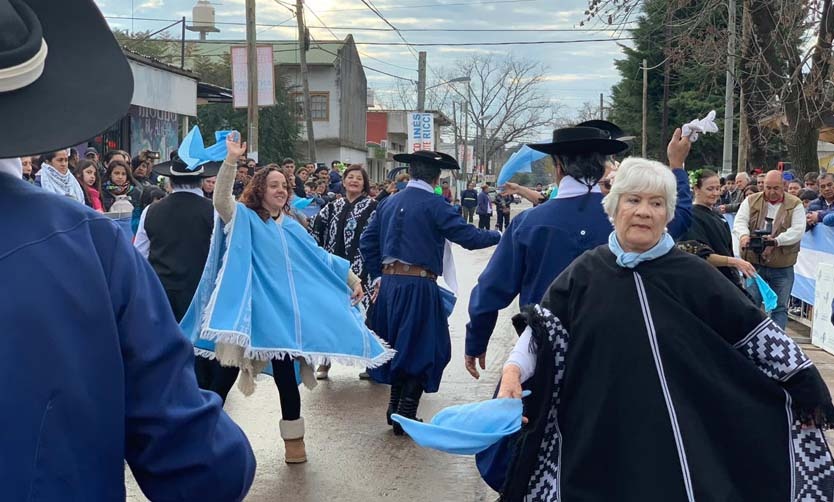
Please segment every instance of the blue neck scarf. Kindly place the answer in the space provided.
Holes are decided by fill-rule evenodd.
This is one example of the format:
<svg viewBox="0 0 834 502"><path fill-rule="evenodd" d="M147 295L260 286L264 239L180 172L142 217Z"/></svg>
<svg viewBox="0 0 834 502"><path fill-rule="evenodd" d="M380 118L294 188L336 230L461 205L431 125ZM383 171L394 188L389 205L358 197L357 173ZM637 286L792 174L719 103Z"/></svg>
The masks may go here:
<svg viewBox="0 0 834 502"><path fill-rule="evenodd" d="M614 231L610 234L608 244L609 248L617 258L617 263L620 267L632 269L639 265L640 263L658 258L668 253L675 245L674 241L668 233L664 232L658 243L649 250L642 253L627 252L622 249Z"/></svg>

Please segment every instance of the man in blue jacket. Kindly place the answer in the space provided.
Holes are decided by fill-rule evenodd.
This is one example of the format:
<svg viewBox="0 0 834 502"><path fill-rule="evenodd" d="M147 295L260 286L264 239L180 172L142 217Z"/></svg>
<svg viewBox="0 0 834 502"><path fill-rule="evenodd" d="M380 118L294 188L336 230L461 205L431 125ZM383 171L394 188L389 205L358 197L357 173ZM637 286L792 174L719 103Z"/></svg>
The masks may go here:
<svg viewBox="0 0 834 502"><path fill-rule="evenodd" d="M198 389L193 370L193 347L180 331L160 283L150 266L133 248L127 235L111 220L67 198L51 194L19 179L19 156L60 149L94 136L125 115L134 89L130 67L93 0L0 0L0 73L0 221L0 274L5 284L0 290L3 347L0 351L0 379L6 383L0 397L0 473L0 500L125 500L125 460L143 492L150 500L243 500L253 480L256 462L245 435L223 411L218 397ZM66 79L84 65L108 70L83 86L69 85ZM30 114L50 118L50 126L41 121L13 120Z"/></svg>
<svg viewBox="0 0 834 502"><path fill-rule="evenodd" d="M469 223L473 223L473 218L478 202L478 193L475 189L475 183L469 182L466 189L461 194L461 204L463 208L463 218Z"/></svg>
<svg viewBox="0 0 834 502"><path fill-rule="evenodd" d="M459 169L457 161L449 155L430 151L419 151L413 154L398 154L393 159L409 164L410 181L405 189L390 196L380 203L374 216L361 236L360 249L369 275L374 282L375 298L371 324L378 335L388 342L397 352L393 360L382 367L368 371L375 381L392 386L387 417L396 434L402 434L402 429L389 418L394 412L408 418L415 418L422 392L437 392L443 372L451 357L451 345L447 319L440 290L435 280L444 273L444 254L447 239L469 249L480 249L495 245L501 239L498 232L474 229L441 197L435 194L433 187L438 184L442 169Z"/></svg>
<svg viewBox="0 0 834 502"><path fill-rule="evenodd" d="M485 183L481 186L481 191L477 197L477 206L476 211L479 218L479 229L489 230L490 226L493 207L493 204L489 197L489 186Z"/></svg>
<svg viewBox="0 0 834 502"><path fill-rule="evenodd" d="M622 152L629 147L625 142L610 138L611 132L597 128L577 127L554 131L554 138L580 138L529 146L553 155L557 170L558 193L555 199L523 212L512 221L470 296L469 312L470 321L466 328L465 365L474 378L480 378L475 363L477 358L481 368L485 368L485 355L488 342L497 321L498 311L508 306L516 296L520 295L519 305L538 303L553 280L577 257L585 251L606 243L613 228L601 205L603 196L597 183L604 173L606 156ZM691 217L691 196L688 177L682 166L691 143L677 131L668 148L670 164L677 181L678 200L674 220L667 225L670 235L676 239L688 229Z"/></svg>

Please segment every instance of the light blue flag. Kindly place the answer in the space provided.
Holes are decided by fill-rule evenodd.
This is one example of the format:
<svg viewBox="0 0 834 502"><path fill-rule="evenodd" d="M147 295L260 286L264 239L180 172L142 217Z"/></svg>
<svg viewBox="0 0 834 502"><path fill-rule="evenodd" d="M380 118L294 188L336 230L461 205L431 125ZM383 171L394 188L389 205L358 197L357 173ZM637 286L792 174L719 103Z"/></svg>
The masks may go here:
<svg viewBox="0 0 834 502"><path fill-rule="evenodd" d="M522 399L501 398L474 403L447 407L434 416L428 424L409 419L396 414L392 415L392 419L401 425L404 431L420 446L458 455L474 455L488 448L505 436L515 433L522 427ZM529 396L529 391L525 391L523 397Z"/></svg>
<svg viewBox="0 0 834 502"><path fill-rule="evenodd" d="M208 162L225 160L227 153L227 148L225 142L226 138L231 131L219 131L215 132L215 144L207 148L204 145L201 133L199 127L195 125L190 132L186 135L178 149L178 154L181 160L187 164L188 170L195 170L200 166Z"/></svg>
<svg viewBox="0 0 834 502"><path fill-rule="evenodd" d="M547 154L532 149L525 145L511 156L502 168L498 176L497 186L500 187L510 180L515 174L525 172L532 172L532 163L547 156Z"/></svg>
<svg viewBox="0 0 834 502"><path fill-rule="evenodd" d="M296 209L296 210L300 211L306 208L313 202L314 198L301 198L294 195L291 204L292 208Z"/></svg>

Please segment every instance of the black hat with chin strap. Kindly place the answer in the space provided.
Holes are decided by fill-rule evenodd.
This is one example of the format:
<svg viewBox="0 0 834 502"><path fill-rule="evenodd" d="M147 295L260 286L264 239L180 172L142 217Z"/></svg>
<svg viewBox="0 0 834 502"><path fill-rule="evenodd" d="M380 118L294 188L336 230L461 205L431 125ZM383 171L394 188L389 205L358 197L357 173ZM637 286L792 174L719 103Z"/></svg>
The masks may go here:
<svg viewBox="0 0 834 502"><path fill-rule="evenodd" d="M133 92L133 77L127 60L98 8L92 0L0 0L0 118L0 159L54 151L74 145L98 135L119 120L127 112ZM98 68L95 77L86 78L78 69L86 67Z"/></svg>
<svg viewBox="0 0 834 502"><path fill-rule="evenodd" d="M628 149L628 144L620 140L612 139L609 132L595 127L568 127L553 130L553 139L552 143L528 144L530 148L547 154L556 155L596 153L607 155L620 153Z"/></svg>
<svg viewBox="0 0 834 502"><path fill-rule="evenodd" d="M459 170L460 166L454 157L441 152L424 150L420 150L410 154L405 153L394 155L393 160L408 164L418 162L441 169L454 170Z"/></svg>

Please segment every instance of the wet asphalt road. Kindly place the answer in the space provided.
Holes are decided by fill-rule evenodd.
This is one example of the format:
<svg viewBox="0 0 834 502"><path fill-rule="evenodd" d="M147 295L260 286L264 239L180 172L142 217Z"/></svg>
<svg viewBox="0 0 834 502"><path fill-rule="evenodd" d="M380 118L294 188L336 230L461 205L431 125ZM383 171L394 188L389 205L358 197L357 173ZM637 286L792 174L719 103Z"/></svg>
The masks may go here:
<svg viewBox="0 0 834 502"><path fill-rule="evenodd" d="M456 456L418 447L406 436L396 438L385 421L389 387L357 379L360 369L334 365L328 381L321 382L312 392L302 386L302 414L305 418L308 464L285 465L283 443L279 434L280 406L276 387L270 378L262 376L254 394L247 399L234 388L227 401L225 409L246 433L253 447L258 464L256 478L246 501L347 501L492 501L498 496L481 480L472 457ZM517 311L515 305L501 313L487 358L487 367L477 382L466 371L463 364L465 331L469 294L495 248L470 252L453 245L460 289L458 302L450 320L453 353L438 393L423 395L418 415L427 420L445 406L491 398L504 361L516 340L509 318ZM128 474L128 501L145 500L135 483Z"/></svg>

